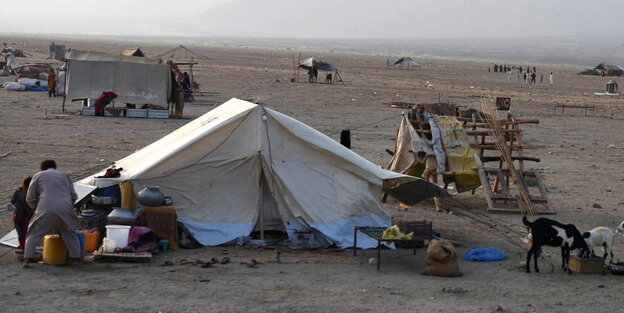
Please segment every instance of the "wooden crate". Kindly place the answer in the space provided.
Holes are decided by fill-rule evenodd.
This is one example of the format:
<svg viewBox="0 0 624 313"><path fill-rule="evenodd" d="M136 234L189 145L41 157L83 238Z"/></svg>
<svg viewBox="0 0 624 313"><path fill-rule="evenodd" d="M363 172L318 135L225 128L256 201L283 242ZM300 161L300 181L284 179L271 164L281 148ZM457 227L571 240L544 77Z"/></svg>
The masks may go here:
<svg viewBox="0 0 624 313"><path fill-rule="evenodd" d="M601 257L585 258L580 258L576 256L571 255L569 259L569 267L571 271L578 273L602 273L604 270L604 261Z"/></svg>

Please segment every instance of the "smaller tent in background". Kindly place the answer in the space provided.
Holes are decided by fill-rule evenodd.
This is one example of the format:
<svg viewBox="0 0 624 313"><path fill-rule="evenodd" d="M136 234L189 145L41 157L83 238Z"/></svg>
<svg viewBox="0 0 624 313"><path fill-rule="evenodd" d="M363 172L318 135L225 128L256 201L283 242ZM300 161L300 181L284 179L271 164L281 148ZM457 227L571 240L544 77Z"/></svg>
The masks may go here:
<svg viewBox="0 0 624 313"><path fill-rule="evenodd" d="M421 66L411 58L409 57L402 57L399 59L391 65L390 66L387 62L388 67L392 66L393 67L398 65L399 70L400 69L407 69L419 67Z"/></svg>
<svg viewBox="0 0 624 313"><path fill-rule="evenodd" d="M137 49L131 49L123 50L121 53L122 56L128 56L141 57L145 57L145 55L141 50L140 48L135 48Z"/></svg>
<svg viewBox="0 0 624 313"><path fill-rule="evenodd" d="M337 67L316 57L311 57L299 61L299 68L302 68L308 70L308 74L310 78L308 82L318 82L317 79L318 71L322 71L326 72L326 78L324 82L331 84L335 82L342 82L344 85L344 82L341 77L338 73ZM298 80L298 72L297 70L297 82Z"/></svg>
<svg viewBox="0 0 624 313"><path fill-rule="evenodd" d="M71 50L68 56L66 94L68 99L98 98L105 91L111 91L117 94L115 101L134 104L153 104L167 107L172 90L171 83L171 68L161 60L143 57L123 56L90 51Z"/></svg>
<svg viewBox="0 0 624 313"><path fill-rule="evenodd" d="M299 62L299 67L307 69L311 69L315 67L317 70L329 72L333 71L337 69L334 65L331 64L321 60L315 57L311 57L306 59Z"/></svg>
<svg viewBox="0 0 624 313"><path fill-rule="evenodd" d="M53 59L57 60L62 61L65 59L65 45L56 45L53 41L52 43L49 47L49 55L48 59Z"/></svg>

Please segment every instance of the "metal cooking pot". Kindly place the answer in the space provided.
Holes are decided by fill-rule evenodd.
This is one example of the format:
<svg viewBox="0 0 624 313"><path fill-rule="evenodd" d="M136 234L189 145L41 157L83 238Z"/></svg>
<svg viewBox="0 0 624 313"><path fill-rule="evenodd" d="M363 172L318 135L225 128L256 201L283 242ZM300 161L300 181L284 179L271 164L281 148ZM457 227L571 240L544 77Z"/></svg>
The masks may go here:
<svg viewBox="0 0 624 313"><path fill-rule="evenodd" d="M111 197L102 197L92 196L91 202L96 205L103 206L113 206L115 203L115 198Z"/></svg>

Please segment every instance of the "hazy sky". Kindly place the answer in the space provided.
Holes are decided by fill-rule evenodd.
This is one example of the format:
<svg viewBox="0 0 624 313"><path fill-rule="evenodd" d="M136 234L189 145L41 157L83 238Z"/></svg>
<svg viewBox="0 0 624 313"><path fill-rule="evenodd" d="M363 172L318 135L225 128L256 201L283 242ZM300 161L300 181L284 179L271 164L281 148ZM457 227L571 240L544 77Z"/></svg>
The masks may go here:
<svg viewBox="0 0 624 313"><path fill-rule="evenodd" d="M624 35L624 20L609 12L624 12L624 0L516 0L392 0L388 1L356 0L182 0L175 1L151 0L30 0L26 1L2 1L2 10L12 14L2 14L0 32L129 35L156 35L266 37L396 38L473 37L544 36L591 36L595 34ZM26 6L28 10L21 13Z"/></svg>

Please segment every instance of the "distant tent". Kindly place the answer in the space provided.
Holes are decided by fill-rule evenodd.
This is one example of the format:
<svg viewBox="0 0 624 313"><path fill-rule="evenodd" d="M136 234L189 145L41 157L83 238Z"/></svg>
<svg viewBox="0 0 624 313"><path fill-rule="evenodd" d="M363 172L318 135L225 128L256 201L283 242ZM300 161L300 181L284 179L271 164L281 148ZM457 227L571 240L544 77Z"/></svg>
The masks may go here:
<svg viewBox="0 0 624 313"><path fill-rule="evenodd" d="M420 67L420 65L411 58L409 57L402 57L392 64L392 66L394 66L398 65L400 69L403 69L404 64L407 64L407 69L411 68L410 67L410 66L414 68L415 67Z"/></svg>
<svg viewBox="0 0 624 313"><path fill-rule="evenodd" d="M307 69L311 69L312 67L316 67L317 70L329 72L337 70L335 66L329 63L323 61L315 57L311 57L306 59L299 62L299 67Z"/></svg>
<svg viewBox="0 0 624 313"><path fill-rule="evenodd" d="M386 170L372 163L311 127L284 114L256 104L236 99L232 99L155 142L116 162L116 166L124 169L118 178L93 178L104 174L99 172L84 179L79 183L101 187L111 186L132 181L135 193L147 184L155 184L167 195L173 198L179 221L185 225L197 241L204 245L218 245L249 236L252 231L276 230L286 232L291 239L297 229L310 229L320 245L353 246L354 226L391 227L391 214L380 204L379 195L385 192L405 203L412 204L434 196L448 196L445 190L424 180ZM375 240L358 241L358 247L370 248L377 245Z"/></svg>
<svg viewBox="0 0 624 313"><path fill-rule="evenodd" d="M121 53L121 55L126 56L145 57L144 53L142 52L140 48L135 48L137 49L131 49L123 50Z"/></svg>
<svg viewBox="0 0 624 313"><path fill-rule="evenodd" d="M599 75L603 75L603 73L607 75L604 76L615 76L620 77L624 76L624 68L623 68L619 66L602 63L600 64L594 68L594 70L599 71Z"/></svg>
<svg viewBox="0 0 624 313"><path fill-rule="evenodd" d="M105 91L111 91L117 94L115 101L137 104L153 104L166 106L171 94L171 72L169 66L161 61L163 60L143 57L125 56L88 51L71 50L68 59L67 81L66 90L67 98L72 99L97 98Z"/></svg>
<svg viewBox="0 0 624 313"><path fill-rule="evenodd" d="M61 61L65 59L65 46L63 45L57 45L53 42L49 47L49 55L48 59L53 59Z"/></svg>

